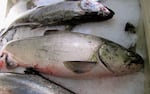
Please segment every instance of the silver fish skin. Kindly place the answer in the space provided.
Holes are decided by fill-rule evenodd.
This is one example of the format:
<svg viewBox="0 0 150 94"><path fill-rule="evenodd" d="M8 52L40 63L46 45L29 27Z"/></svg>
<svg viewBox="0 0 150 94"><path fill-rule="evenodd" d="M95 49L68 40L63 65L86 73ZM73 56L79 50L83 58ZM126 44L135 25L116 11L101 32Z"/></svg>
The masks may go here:
<svg viewBox="0 0 150 94"><path fill-rule="evenodd" d="M140 71L143 68L144 62L141 56L140 56L134 52L132 52L121 46L117 44L102 38L90 35L72 32L64 32L54 33L44 36L28 38L22 40L18 40L10 42L4 47L1 53L0 66L1 64L0 70L3 72L16 72L16 69L21 67L22 68L27 68L31 67L36 70L40 72L45 74L59 76L63 77L78 78L95 78L95 77L99 78L101 77L116 76L129 74Z"/></svg>
<svg viewBox="0 0 150 94"><path fill-rule="evenodd" d="M75 93L70 91L55 84L41 78L41 77L34 75L24 75L20 74L6 73L0 73L0 94L75 94Z"/></svg>
<svg viewBox="0 0 150 94"><path fill-rule="evenodd" d="M114 16L115 13L110 9L105 6L102 5L100 8L102 7L102 9L94 11L94 10L89 11L90 9L91 8L87 9L89 10L82 8L81 3L80 1L65 1L53 5L45 6L37 8L33 11L32 12L27 14L27 15L21 17L14 22L15 23L19 23L34 22L41 23L45 25L52 25L57 24L55 25L62 24L72 24L74 25L86 22L102 21L110 19ZM101 10L104 9L106 10Z"/></svg>
<svg viewBox="0 0 150 94"><path fill-rule="evenodd" d="M110 19L114 16L115 13L110 9L106 7L101 4L97 3L93 5L93 3L89 3L93 6L96 6L96 8L90 7L89 8L87 4L85 7L85 3L87 2L73 1L65 1L53 5L45 6L37 8L35 8L21 15L15 20L11 23L6 26L4 30L1 30L0 36L1 40L2 40L11 28L17 26L17 23L19 26L19 23L24 23L30 25L36 24L40 26L39 27L44 25L48 26L59 25L65 25L70 26L79 24L89 22L95 22L102 21ZM68 29L67 27L66 29Z"/></svg>
<svg viewBox="0 0 150 94"><path fill-rule="evenodd" d="M95 9L97 10L93 10L93 8L94 7L89 7L87 4L84 8L83 6L84 6L86 2L76 1L65 1L52 5L35 8L23 14L18 17L12 22L5 27L6 29L1 32L0 35L1 37L6 33L8 28L13 26L14 25L18 23L39 23L43 25L65 25L63 24L70 25L75 25L88 22L93 22L104 21L110 19L114 16L115 13L110 9L105 6L104 6L101 4L95 5L91 5L96 7ZM100 7L98 7L96 6L100 5ZM92 2L91 4L93 4Z"/></svg>

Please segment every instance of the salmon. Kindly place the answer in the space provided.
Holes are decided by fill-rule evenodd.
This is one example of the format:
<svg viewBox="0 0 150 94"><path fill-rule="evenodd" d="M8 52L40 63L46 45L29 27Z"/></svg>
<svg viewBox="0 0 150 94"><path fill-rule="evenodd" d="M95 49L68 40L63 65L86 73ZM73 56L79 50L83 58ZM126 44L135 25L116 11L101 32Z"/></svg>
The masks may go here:
<svg viewBox="0 0 150 94"><path fill-rule="evenodd" d="M62 77L77 78L99 77L97 78L103 77L124 75L129 74L140 71L143 67L144 63L144 61L141 56L134 52L130 51L127 49L115 43L102 38L90 35L72 32L53 32L47 35L21 39L21 40L12 41L5 45L1 52L0 66L0 70L3 72L16 72L16 69L21 67L22 68L32 68L40 72L45 74L58 76Z"/></svg>

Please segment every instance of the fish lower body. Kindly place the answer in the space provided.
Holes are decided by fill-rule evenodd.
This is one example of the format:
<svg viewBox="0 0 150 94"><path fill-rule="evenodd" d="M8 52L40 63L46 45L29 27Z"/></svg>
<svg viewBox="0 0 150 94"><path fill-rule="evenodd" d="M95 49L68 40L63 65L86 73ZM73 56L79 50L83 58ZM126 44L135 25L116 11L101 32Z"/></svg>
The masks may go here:
<svg viewBox="0 0 150 94"><path fill-rule="evenodd" d="M0 73L0 91L1 89L0 93L3 94L77 94L61 86L59 86L59 85L49 81L45 80L38 76L34 75L27 75L7 73Z"/></svg>

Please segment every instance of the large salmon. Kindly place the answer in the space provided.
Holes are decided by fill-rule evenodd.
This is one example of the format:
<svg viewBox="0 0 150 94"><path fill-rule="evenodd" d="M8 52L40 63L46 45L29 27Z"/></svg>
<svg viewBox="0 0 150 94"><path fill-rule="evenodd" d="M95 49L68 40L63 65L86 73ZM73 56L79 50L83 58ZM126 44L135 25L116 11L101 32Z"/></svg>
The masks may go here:
<svg viewBox="0 0 150 94"><path fill-rule="evenodd" d="M128 74L139 71L143 66L144 62L142 58L137 54L128 50L121 46L112 42L102 38L84 34L72 32L54 32L46 36L40 36L13 41L9 43L3 48L1 56L0 67L1 71L6 72L11 72L16 71L16 69L21 67L23 68L27 68L31 67L40 72L47 74L65 77L74 77L78 78L91 77L115 76L121 75Z"/></svg>

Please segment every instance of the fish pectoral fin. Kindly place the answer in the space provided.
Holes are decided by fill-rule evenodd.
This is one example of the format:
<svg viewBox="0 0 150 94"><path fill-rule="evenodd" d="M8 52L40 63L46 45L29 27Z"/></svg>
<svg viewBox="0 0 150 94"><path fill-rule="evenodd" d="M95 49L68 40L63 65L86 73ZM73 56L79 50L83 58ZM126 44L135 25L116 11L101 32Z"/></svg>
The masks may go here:
<svg viewBox="0 0 150 94"><path fill-rule="evenodd" d="M97 62L87 61L66 61L64 62L63 62L66 68L67 68L73 72L78 74L85 73L90 71L96 66Z"/></svg>

